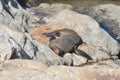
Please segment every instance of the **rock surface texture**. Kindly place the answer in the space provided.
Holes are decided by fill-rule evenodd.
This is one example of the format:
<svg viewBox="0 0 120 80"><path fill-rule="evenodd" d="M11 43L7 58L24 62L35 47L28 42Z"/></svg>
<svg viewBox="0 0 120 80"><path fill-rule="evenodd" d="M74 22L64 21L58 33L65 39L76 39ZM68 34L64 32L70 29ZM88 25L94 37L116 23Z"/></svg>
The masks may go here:
<svg viewBox="0 0 120 80"><path fill-rule="evenodd" d="M1 43L0 47L1 47L0 51L1 59L0 57L1 61L2 61L10 59L14 59L18 58L23 59L30 59L45 63L46 64L54 64L55 62L56 66L58 64L62 64L61 58L53 53L47 46L48 45L42 44L44 43L39 43L33 40L29 34L25 32L31 27L29 25L31 24L32 26L32 20L30 15L26 15L29 14L21 8L17 3L16 1L12 0L7 0L7 2L0 0L2 1L0 3L2 7L1 12L2 12L0 17L1 21L0 22L1 22L0 31L0 43ZM9 6L10 8L9 12L11 13L7 12L6 7L4 11L4 7L2 5L3 4L5 4L6 5L4 6ZM16 16L12 17L12 15L13 15L16 14ZM13 4L16 4L16 6L14 5L13 7ZM31 22L27 21L30 20L31 20ZM48 50L47 51L47 52L44 51ZM7 4L4 3L9 3ZM25 17L27 16L28 18ZM7 9L9 9L8 7ZM35 20L34 18L33 20ZM7 25L9 26L6 26ZM57 59L59 60L56 60ZM55 61L52 61L53 60Z"/></svg>
<svg viewBox="0 0 120 80"><path fill-rule="evenodd" d="M9 60L11 61L6 61L0 68L1 68L0 71L0 76L1 74L0 79L3 80L119 80L120 78L119 73L120 75L120 69L118 68L119 69L107 68L95 68L79 67L75 67L59 66L55 66L47 67L46 65L39 63L29 60Z"/></svg>
<svg viewBox="0 0 120 80"><path fill-rule="evenodd" d="M111 31L111 34L115 39L120 40L120 19L119 14L120 16L119 10L120 12L120 6L119 6L112 4L104 4L106 5L102 5L86 8L82 8L74 9L78 12L83 13L88 15L92 17L100 23L103 23L108 29L108 31Z"/></svg>
<svg viewBox="0 0 120 80"><path fill-rule="evenodd" d="M49 19L49 23L57 25L62 26L65 28L74 29L79 35L80 36L82 37L83 41L87 43L87 44L92 46L93 47L98 48L98 49L99 53L98 51L96 54L98 53L99 55L100 50L99 49L103 49L101 51L106 52L112 55L115 55L119 53L119 46L117 42L118 41L116 41L106 32L101 28L100 27L98 23L92 18L88 16L81 14L79 14L75 12L69 10L65 10L63 11L62 11L53 17Z"/></svg>
<svg viewBox="0 0 120 80"><path fill-rule="evenodd" d="M86 15L80 14L74 11L72 11L73 7L69 5L61 4L41 4L40 6L25 10L15 1L17 0L1 0L0 3L0 12L1 10L0 19L0 80L89 80L104 80L102 79L109 80L120 80L119 73L120 75L120 67L119 63L120 59L118 59L118 55L120 51L120 48L118 42L111 37L106 31L102 29L96 21L92 18ZM77 48L87 53L93 60L87 62L87 59L81 56L79 56L73 53L67 53L62 57L59 56L54 53L48 46L50 42L48 37L42 34L46 32L51 32L55 30L62 29L66 28L74 30L83 40L85 42Z"/></svg>

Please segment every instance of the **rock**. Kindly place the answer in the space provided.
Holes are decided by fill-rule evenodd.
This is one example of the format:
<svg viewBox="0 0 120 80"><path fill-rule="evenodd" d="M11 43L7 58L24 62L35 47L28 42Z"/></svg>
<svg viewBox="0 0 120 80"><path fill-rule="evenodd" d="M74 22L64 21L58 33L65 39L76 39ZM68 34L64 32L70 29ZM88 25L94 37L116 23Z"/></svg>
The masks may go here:
<svg viewBox="0 0 120 80"><path fill-rule="evenodd" d="M40 42L42 46L43 44L42 43L46 44L43 46L47 45L49 45L50 41L49 43L49 38L43 35L42 34L46 32L50 32L56 29L54 29L55 27L51 25L47 26L43 25L38 25L41 27L36 27L32 29L31 30L29 33L32 37L33 39L39 42L40 45ZM66 65L72 66L75 65L79 65L83 63L86 63L87 61L87 59L81 56L77 56L76 54L72 53L67 53L64 55L65 56L60 58L64 60L62 62ZM48 50L51 50L49 48L48 49L47 51L47 48L45 52L44 50L42 53L46 52L45 53L45 54L49 52L51 51L49 51ZM43 60L38 60L40 61L44 60L42 56L41 58ZM48 46L47 46L44 48L48 47ZM57 54L53 53L54 54L56 55ZM50 58L55 58L53 57L52 57ZM105 55L104 57L106 57Z"/></svg>
<svg viewBox="0 0 120 80"><path fill-rule="evenodd" d="M92 18L85 15L79 14L68 9L56 11L53 7L53 9L49 8L52 6L44 4L46 5L44 6L49 6L47 7L42 8L45 9L47 14L48 15L42 16L42 18L46 25L47 23L49 27L50 26L51 26L50 28L42 25L39 25L41 29L42 30L38 29L38 31L42 31L43 33L44 29L41 27L46 27L46 31L48 29L54 30L64 28L74 29L78 34L82 37L83 41L87 43L87 45L80 47L78 48L80 49L87 53L94 59L92 60L99 60L104 59L108 58L107 59L111 57L112 56L110 55L115 56L119 53L119 44L106 32L101 28L100 27L98 23L93 19ZM68 57L67 58L65 57L64 62L68 64L69 65L74 64L71 62L75 62L75 66L77 63L78 65L82 63L86 62L86 59L82 58L76 59L73 58L75 57L70 57L69 60ZM43 11L43 15L45 13L40 6L34 9L38 11L38 12ZM51 10L53 10L56 12L51 13ZM39 18L39 15L35 16L38 18ZM65 60L67 59L68 59L68 61L67 61ZM74 61L70 61L72 60L74 59ZM58 9L57 7L56 9ZM41 5L42 7L42 4ZM52 27L53 26L55 27Z"/></svg>
<svg viewBox="0 0 120 80"><path fill-rule="evenodd" d="M50 17L55 15L65 9L70 9L74 8L70 5L69 5L58 3L53 4L49 5L51 4L41 3L38 7L34 7L31 9L29 9L27 14L31 16L29 21L33 20L31 21L33 22L28 22L30 23L39 24L37 25L42 24L48 24L46 22L49 17L50 19Z"/></svg>
<svg viewBox="0 0 120 80"><path fill-rule="evenodd" d="M98 79L103 80L103 79L108 80L110 79L115 80L119 80L120 68L115 62L109 59L113 54L115 58L116 56L119 52L119 46L117 42L112 38L103 30L101 29L96 21L89 17L85 15L79 14L70 10L69 8L66 10L61 10L65 8L65 7L58 9L60 7L55 8L57 5L45 10L41 8L41 12L42 10L43 12L42 16L41 14L36 16L33 11L33 14L28 11L28 12L25 11L26 14L29 14L26 19L24 12L23 14L22 10L23 10L16 2L16 5L18 5L18 8L15 8L15 0L0 0L5 3L4 1L7 1L11 4L5 4L5 5L10 6L11 12L11 13L5 11L4 10L0 16L1 17L0 22L0 34L0 79L3 80L89 80L87 79L95 80L93 79L98 80ZM79 49L84 51L90 55L95 61L99 59L100 59L99 61L89 65L86 64L85 66L81 67L79 65L86 63L86 59L73 53L69 54L68 52L64 57L60 57L57 55L49 48L47 43L45 43L39 42L32 38L30 34L26 32L30 29L34 21L36 22L40 20L43 20L45 23L41 25L54 25L54 29L53 30L57 29L64 28L74 29L82 38L85 43L86 41L86 45L81 45L80 44ZM15 18L15 20L11 14L16 14ZM3 5L0 5L0 10L2 10L3 6ZM46 30L49 30L49 28L45 27ZM63 66L63 64L69 65L67 66ZM48 15L43 16L44 14L45 13ZM56 12L52 13L52 10ZM109 60L103 60L104 58ZM42 19L37 19L41 17ZM75 66L79 66L80 67L74 67ZM4 16L1 15L4 14ZM17 16L20 15L20 17ZM103 61L101 61L102 58ZM61 66L56 66L59 65Z"/></svg>
<svg viewBox="0 0 120 80"><path fill-rule="evenodd" d="M105 26L106 27L108 28L109 32L111 32L111 35L116 39L119 41L120 37L119 39L120 35L120 22L119 17L120 19L119 14L120 16L119 10L120 12L120 6L112 4L103 4L105 5L101 5L87 8L80 8L76 10L79 11L81 14L81 12L88 15L92 17L100 23L103 23Z"/></svg>
<svg viewBox="0 0 120 80"><path fill-rule="evenodd" d="M42 43L39 43L35 41L34 44L36 45L39 52L37 52L35 58L34 56L33 60L44 63L50 65L59 65L63 64L63 62L62 58L61 58L57 55L46 45Z"/></svg>
<svg viewBox="0 0 120 80"><path fill-rule="evenodd" d="M72 55L73 66L77 66L87 62L87 59L81 56L75 55L76 54Z"/></svg>
<svg viewBox="0 0 120 80"><path fill-rule="evenodd" d="M116 64L120 66L120 59L118 59L114 61Z"/></svg>
<svg viewBox="0 0 120 80"><path fill-rule="evenodd" d="M23 80L22 77L23 79L22 75L23 76L27 74L29 75L29 77L38 73L38 72L43 70L47 68L47 66L38 62L36 62L29 60L21 60L17 59L19 60L11 60L7 61L3 64L2 65L2 70L0 72L1 77L0 78L2 80L9 80L7 79L12 80L20 80L18 79ZM23 77L25 78L27 76ZM12 74L14 75L9 75Z"/></svg>
<svg viewBox="0 0 120 80"><path fill-rule="evenodd" d="M4 43L0 45L0 49L1 47L0 52L1 52L0 55L0 62L2 62L2 61L10 59L12 54L12 50L11 46L8 45ZM3 46L4 46L4 47L3 48Z"/></svg>
<svg viewBox="0 0 120 80"><path fill-rule="evenodd" d="M64 62L64 65L73 66L73 62L72 55L70 53L66 53L63 58Z"/></svg>
<svg viewBox="0 0 120 80"><path fill-rule="evenodd" d="M120 67L119 64L118 65L115 61L111 60L106 60L104 61L100 61L96 63L90 65L84 66L86 67L90 67L94 68L92 67L97 68L109 68L107 67L112 68L119 68Z"/></svg>
<svg viewBox="0 0 120 80"><path fill-rule="evenodd" d="M106 75L106 77L103 78L107 80L108 79L109 80L109 78L107 78L107 76L109 70L112 71L111 69L106 70L108 69L106 69L102 70L104 69L100 69L96 70L98 69L88 68L74 68L61 66L57 68L59 69L55 71L51 69L54 69L54 67L50 67L47 71L49 72L53 72L54 75L57 75L53 77L55 78L51 78L51 79L56 80L56 79L63 80L71 80L69 79L74 80L74 79L77 80L82 80L80 79L84 80L88 80L89 78L89 80L98 79L102 80L103 77L104 76ZM113 79L116 77L112 77ZM60 77L57 76L58 74ZM64 71L65 74L63 74ZM107 74L105 72L108 72ZM103 76L99 76L102 75L103 75ZM65 68L65 72L64 70ZM74 72L75 70L75 74ZM111 77L111 74L110 75ZM70 76L67 76L68 75Z"/></svg>
<svg viewBox="0 0 120 80"><path fill-rule="evenodd" d="M1 52L1 58L3 58L1 60L3 61L3 60L7 60L7 59L16 59L16 58L20 58L20 59L35 59L36 61L39 61L42 62L43 59L43 63L50 65L50 64L56 64L57 65L57 64L62 64L61 60L58 55L58 57L55 55L55 56L52 56L52 51L51 51L51 54L50 51L49 51L50 49L48 49L48 54L51 55L52 57L50 57L45 55L47 52L41 50L41 48L43 46L43 44L41 44L42 45L36 46L36 44L29 34L26 33L29 29L30 28L30 24L32 26L32 24L34 24L34 21L36 22L36 19L34 18L34 16L31 16L32 13L30 13L22 9L21 6L18 5L18 3L16 2L16 0L7 0L7 2L4 1L4 0L2 0L0 1L0 6L1 6L0 10L2 13L0 14L0 21L2 24L8 25L8 27L7 26L2 26L2 28L0 28L1 29L1 31L4 31L2 32L2 36L4 34L4 35L7 35L7 38L5 38L4 37L2 38L3 40L7 40L7 43L3 42L4 44L1 46L1 50L3 51ZM9 50L9 52L6 52L4 49L6 49L7 48ZM2 48L3 45L10 45L3 48ZM42 55L43 56L43 58L40 55ZM16 5L13 5L13 4L16 4ZM48 47L46 46L45 48ZM8 8L8 6L10 7ZM4 9L4 11L2 11ZM39 43L37 43L38 45ZM38 47L40 47L39 49ZM52 57L54 57L53 59ZM10 4L7 4L10 3ZM54 60L54 61L51 61ZM7 2L9 2L7 3ZM4 53L6 53L4 54ZM10 54L8 55L8 54ZM10 8L10 9L9 9ZM4 33L5 33L5 34ZM45 50L45 49L44 49ZM54 54L53 54L54 55ZM38 55L39 55L39 56ZM56 57L55 56L56 56ZM40 57L40 58L39 58ZM6 58L6 59L5 59ZM35 58L36 58L36 59Z"/></svg>
<svg viewBox="0 0 120 80"><path fill-rule="evenodd" d="M2 57L0 57L2 61L7 60L13 58L11 59L15 58L18 58L29 59L31 58L27 55L22 47L24 46L24 40L25 36L21 33L14 31L10 29L6 26L2 24L0 24L0 35L1 33L0 41L1 45L0 46L1 50L0 48L1 56Z"/></svg>
<svg viewBox="0 0 120 80"><path fill-rule="evenodd" d="M45 69L45 68L47 68L47 65L43 64L42 63L36 62L32 60L22 60L22 59L8 60L4 62L3 69L7 69L7 70L14 70L14 68L13 69L9 69L12 68L12 66L17 68L26 68L26 69L43 70L43 68ZM11 66L11 67L10 67Z"/></svg>
<svg viewBox="0 0 120 80"><path fill-rule="evenodd" d="M4 41L2 46L1 44L1 47L2 53L1 51L2 57L1 55L3 61L6 56L9 60L13 52L16 51L14 52L18 51L16 52L20 53L19 56L19 57L18 56L17 54L15 57L14 55L15 59L17 57L20 58L20 56L22 59L24 55L25 58L25 54L29 55L29 59L30 59L34 58L36 53L38 52L39 55L39 51L37 51L37 49L36 44L35 46L32 42L31 43L32 39L30 41L30 37L28 40L29 33L28 36L26 32L25 34L21 33L22 32L23 32L28 29L27 26L28 24L26 24L26 22L29 23L30 26L31 25L28 20L27 21L24 15L24 12L22 8L18 5L15 5L19 7L20 8L15 8L11 5L7 4L5 5L9 5L11 9L13 9L13 14L16 14L15 22L13 19L10 14L9 14L5 11L3 14L7 16L3 17L5 16L1 16L1 22L7 25L9 24L9 28L13 29L11 30L7 28L1 27L5 30L2 30L2 34L1 34L3 37L3 33L6 37L7 35L7 38L2 38L0 39L7 40L8 40L7 43L4 43ZM3 48L2 47L4 45L7 45L8 43L8 46L7 46ZM14 1L12 2L17 4L16 1ZM7 52L6 53L6 48L9 51ZM25 18L25 20L22 21L22 19L23 19ZM11 45L9 42L9 41L11 41ZM27 29L24 29L25 26ZM31 22L32 24L32 20L30 20ZM19 32L15 32L17 31L21 31ZM3 0L2 4L4 2ZM4 55L2 54L5 53ZM23 55L21 56L20 55L21 55L21 54ZM1 8L3 8L2 6ZM11 11L12 14L12 10ZM14 31L15 29L16 31ZM12 40L11 38L12 36ZM12 50L14 49L14 51ZM7 56L8 54L8 58ZM6 17L8 18L5 18ZM6 21L7 20L9 21ZM7 34L4 34L5 33ZM9 45L10 44L10 47ZM28 60L28 57L27 58Z"/></svg>
<svg viewBox="0 0 120 80"><path fill-rule="evenodd" d="M20 14L20 11L19 10L21 10L22 13L22 10L21 7L17 3L15 0L12 0L10 1L10 0L4 1L4 0L2 0L0 2L1 9L0 10L2 13L0 14L0 17L1 17L0 22L4 23L4 24L6 24L6 25L10 24L12 28L14 27L12 26L13 22L17 22L19 20L20 20L18 16L18 19L16 19L16 21L14 20L15 16L19 15L21 17L19 14ZM8 7L10 7L12 9L11 11ZM13 4L16 4L15 6L12 5L12 2ZM16 26L19 25L20 26L20 24L18 24ZM11 4L8 4L8 3L11 3ZM17 8L19 8L18 10ZM2 12L2 10L4 11ZM19 12L17 13L17 11ZM13 22L10 21L13 21ZM9 6L7 7L7 6ZM5 18L5 17L7 17ZM23 19L21 18L21 19ZM16 14L17 13L17 14ZM16 17L17 18L17 17ZM10 23L11 23L11 24ZM16 27L17 28L17 27ZM22 29L22 28L21 29Z"/></svg>
<svg viewBox="0 0 120 80"><path fill-rule="evenodd" d="M66 53L63 58L64 62L65 65L70 66L77 66L87 62L87 58L86 60L84 57L76 55L77 54Z"/></svg>
<svg viewBox="0 0 120 80"><path fill-rule="evenodd" d="M12 80L99 80L97 79L101 80L105 79L106 80L110 80L110 79L114 80L118 80L120 79L119 75L120 73L120 69L118 68L114 68L114 69L109 67L105 68L100 67L96 69L96 68L92 67L94 68L84 67L86 68L82 67L76 67L60 66L54 66L48 67L45 65L41 63L36 62L29 60L10 60L3 63L2 68L2 70L0 72L0 79L3 80L9 80L7 79Z"/></svg>
<svg viewBox="0 0 120 80"><path fill-rule="evenodd" d="M0 18L0 22L6 25L9 25L10 28L17 31L23 32L27 32L28 29L31 24L34 24L31 22L35 20L32 19L34 18L30 19L31 18L27 13L26 11L22 9L22 7L15 1L17 0L1 0L0 3L0 13L1 11Z"/></svg>
<svg viewBox="0 0 120 80"><path fill-rule="evenodd" d="M68 4L57 3L53 3L55 4L52 4L50 8L52 9L56 9L54 8L59 9L63 9L61 10L68 9L72 9L74 7Z"/></svg>
<svg viewBox="0 0 120 80"><path fill-rule="evenodd" d="M99 25L95 20L88 16L81 14L79 14L75 12L68 10L64 10L54 16L47 20L48 21L47 23L57 26L56 27L57 30L59 26L62 26L62 28L66 28L73 29L82 37L83 41L87 43L87 47L88 46L92 47L89 49L88 48L88 53L89 55L94 54L98 54L96 58L102 58L106 55L117 55L119 52L119 45L109 34L99 27ZM103 53L102 54L104 55L99 56L99 54ZM92 50L90 49L92 48Z"/></svg>
<svg viewBox="0 0 120 80"><path fill-rule="evenodd" d="M53 53L47 46L47 45L34 41L28 33L17 32L17 31L12 30L6 26L2 24L0 26L0 42L1 44L0 46L1 50L0 48L1 55L0 53L1 58L0 56L1 61L12 59L17 59L15 58L22 59L32 59L36 61L50 65L56 65L63 64L62 59L58 56Z"/></svg>
<svg viewBox="0 0 120 80"><path fill-rule="evenodd" d="M57 12L57 9L60 10L64 9L62 10L67 9L72 9L74 7L68 4L55 3L50 5L50 4L43 3L41 4L37 7L33 8L36 9L41 9L50 10L54 10L55 11L56 10Z"/></svg>
<svg viewBox="0 0 120 80"><path fill-rule="evenodd" d="M84 51L90 55L88 56L91 56L93 60L99 60L111 58L112 56L109 55L107 51L106 51L100 47L99 46L95 46L87 44L82 44L84 45L80 45L79 48L79 49Z"/></svg>

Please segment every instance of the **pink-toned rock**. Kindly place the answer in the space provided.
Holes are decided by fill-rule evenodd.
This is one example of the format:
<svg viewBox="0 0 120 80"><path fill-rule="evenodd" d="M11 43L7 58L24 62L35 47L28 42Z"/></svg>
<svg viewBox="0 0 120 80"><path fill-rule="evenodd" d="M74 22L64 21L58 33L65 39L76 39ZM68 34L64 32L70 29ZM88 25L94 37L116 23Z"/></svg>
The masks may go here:
<svg viewBox="0 0 120 80"><path fill-rule="evenodd" d="M76 67L60 66L55 66L47 67L46 65L36 62L29 60L11 60L6 62L2 64L1 63L0 66L2 65L2 69L0 69L0 80L119 80L120 78L120 69L118 68L101 68L103 67L99 68L95 68L83 67Z"/></svg>

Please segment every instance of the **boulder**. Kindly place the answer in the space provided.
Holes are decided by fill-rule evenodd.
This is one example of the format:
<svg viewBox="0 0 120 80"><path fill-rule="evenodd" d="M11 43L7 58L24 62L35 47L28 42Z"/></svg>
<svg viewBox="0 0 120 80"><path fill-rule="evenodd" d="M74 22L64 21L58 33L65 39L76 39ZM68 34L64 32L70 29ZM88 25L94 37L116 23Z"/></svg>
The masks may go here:
<svg viewBox="0 0 120 80"><path fill-rule="evenodd" d="M112 55L117 55L119 52L119 44L105 31L101 28L100 27L98 23L92 18L88 16L81 14L79 14L75 12L68 10L64 10L54 16L46 20L48 21L45 21L49 24L55 25L57 30L58 29L59 29L61 25L63 29L64 28L67 28L75 30L81 37L85 43L87 43L88 48L87 49L85 52L87 51L88 54L93 56L97 54L98 55L95 59L99 58L103 58L105 55L110 54L107 56ZM103 56L100 56L101 55Z"/></svg>
<svg viewBox="0 0 120 80"><path fill-rule="evenodd" d="M42 24L48 24L46 22L48 17L49 19L50 17L55 15L65 9L71 9L72 11L73 6L59 3L52 4L50 5L51 4L42 3L38 6L37 7L33 7L33 8L28 10L27 13L30 17L30 19L29 21L28 19L29 23L39 24L37 25ZM33 27L36 25L31 26Z"/></svg>
<svg viewBox="0 0 120 80"><path fill-rule="evenodd" d="M26 11L18 4L16 0L1 0L0 3L0 13L1 11L0 18L0 22L6 25L9 25L10 28L17 31L23 32L27 32L27 31L31 24L32 25L33 24L32 21L34 22L34 21L33 17L31 20L30 14L29 16Z"/></svg>
<svg viewBox="0 0 120 80"><path fill-rule="evenodd" d="M0 50L1 54L0 52L0 57L1 61L12 59L17 59L15 58L22 59L30 59L41 62L42 63L48 64L49 65L54 65L63 64L61 58L53 53L49 48L48 46L47 48L47 45L40 43L39 44L36 40L35 42L28 33L17 32L17 31L12 30L6 26L2 24L0 26L0 44L1 42L0 48L1 48Z"/></svg>
<svg viewBox="0 0 120 80"><path fill-rule="evenodd" d="M88 53L88 55L90 55L93 58L93 60L101 60L101 59L111 58L112 56L116 56L119 53L119 44L106 31L103 30L95 20L93 18L90 17L82 14L79 14L73 11L69 10L72 9L72 7L71 8L66 8L64 9L64 8L60 8L59 5L57 5L58 7L56 8L56 7L54 7L52 8L52 5L48 5L48 4L41 4L39 7L36 8L34 8L34 10L37 15L34 14L33 16L35 16L36 18L38 18L38 19L42 19L42 21L44 21L44 24L38 26L40 26L41 30L39 30L39 28L38 28L38 31L42 31L43 32L44 30L42 30L43 29L43 27L45 28L46 27L46 30L47 30L47 27L46 26L43 26L45 24L45 25L47 25L52 27L48 27L48 29L53 29L53 30L56 30L56 29L61 29L61 28L69 28L69 29L72 29L75 30L82 38L85 43L87 43L87 45L82 45L82 47L79 47L79 49L83 50L85 52ZM80 57L75 57L75 56L73 56L71 57L70 55L68 55L64 58L65 63L67 63L68 65L75 64L80 65L81 63L85 63L87 60ZM41 13L45 15L41 15ZM52 26L54 26L53 28ZM115 59L117 59L117 57ZM52 4L55 5L55 4ZM40 21L40 20L37 20ZM78 58L78 59L75 59Z"/></svg>
<svg viewBox="0 0 120 80"><path fill-rule="evenodd" d="M32 8L34 9L38 9L42 10L40 9L50 10L54 10L55 11L56 9L56 12L59 8L59 10L62 9L60 10L65 9L72 9L74 7L68 4L56 3L49 5L51 4L42 3L37 7Z"/></svg>
<svg viewBox="0 0 120 80"><path fill-rule="evenodd" d="M0 17L0 22L2 23L0 29L1 37L0 41L1 40L2 45L0 45L1 49L0 48L1 54L1 61L7 60L10 59L14 59L18 58L23 59L33 59L40 62L50 65L54 65L63 64L61 58L53 53L47 46L46 44L44 47L44 44L34 41L28 33L26 33L29 29L32 24L34 24L34 20L35 22L37 21L35 17L30 15L33 14L28 12L23 9L22 8L16 1L17 0L1 0L0 3L1 8L0 9L1 12ZM48 51L46 51L46 46L47 48ZM5 26L6 24L8 26ZM5 25L3 25L4 23Z"/></svg>
<svg viewBox="0 0 120 80"><path fill-rule="evenodd" d="M120 59L116 60L115 59L115 63L118 65L120 65Z"/></svg>
<svg viewBox="0 0 120 80"><path fill-rule="evenodd" d="M27 32L29 29L35 22L40 21L41 21L40 19L36 19L36 16L33 16L31 11L31 14L28 9L28 11L26 11L20 6L16 0L1 0L0 3L1 8L0 9L1 12L0 17L0 21L2 24L0 29L1 31L1 40L0 38L2 45L0 47L1 47L0 52L1 50L1 59L2 61L10 59L14 59L18 58L23 59L32 59L37 61L42 62L49 65L54 65L63 64L63 62L61 58L53 53L54 52L50 50L48 46L40 42L34 41L31 37ZM52 9L54 7L54 10L56 6L53 5L53 7L50 8ZM6 24L8 26L5 26ZM42 14L41 16L43 16ZM5 25L3 25L4 23ZM2 47L3 46L5 47ZM9 51L6 51L7 50Z"/></svg>
<svg viewBox="0 0 120 80"><path fill-rule="evenodd" d="M54 66L48 67L45 65L41 63L36 62L29 60L21 60L17 59L19 60L11 60L4 62L6 63L0 64L1 67L0 72L1 77L0 75L0 79L3 80L9 80L7 79L12 80L104 80L102 79L108 80L112 79L113 80L119 80L120 78L119 73L120 75L120 69L118 68L114 68L114 69L109 67L105 68L100 67L98 68L80 67L76 67L60 66Z"/></svg>
<svg viewBox="0 0 120 80"><path fill-rule="evenodd" d="M25 43L22 41L24 41L24 37L21 33L21 36L20 33L10 30L8 27L2 24L0 24L0 36L1 34L0 39L0 43L1 43L0 47L1 49L0 50L1 54L0 55L1 61L7 60L13 58L11 59L16 58L23 58L26 59L30 57L28 56L27 56L25 52L22 48L23 45L25 45L21 43Z"/></svg>
<svg viewBox="0 0 120 80"><path fill-rule="evenodd" d="M48 46L42 43L36 41L33 43L37 46L38 52L36 52L36 54L33 58L33 60L43 63L47 64L48 66L53 65L60 65L64 64L64 62L61 57L60 57L53 52Z"/></svg>
<svg viewBox="0 0 120 80"><path fill-rule="evenodd" d="M112 4L105 4L103 5L99 5L87 8L76 8L75 11L85 14L90 16L100 23L101 23L105 26L104 29L108 29L107 30L115 39L119 41L120 39L120 19L119 14L120 16L119 10L120 12L120 6Z"/></svg>
<svg viewBox="0 0 120 80"><path fill-rule="evenodd" d="M71 66L76 66L81 65L87 62L87 59L81 56L75 55L77 54L66 53L63 58L64 62L64 65Z"/></svg>

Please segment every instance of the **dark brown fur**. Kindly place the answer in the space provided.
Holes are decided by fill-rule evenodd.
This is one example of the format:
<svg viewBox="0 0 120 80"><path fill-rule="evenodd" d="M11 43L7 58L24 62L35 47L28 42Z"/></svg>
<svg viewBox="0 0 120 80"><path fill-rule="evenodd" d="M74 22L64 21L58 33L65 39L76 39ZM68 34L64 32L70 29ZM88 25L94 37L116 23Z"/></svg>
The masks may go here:
<svg viewBox="0 0 120 80"><path fill-rule="evenodd" d="M48 33L43 33L43 35L47 35L45 36L50 37L50 41L54 40L55 39L57 38L55 37L60 37L67 36L67 39L68 37L70 41L71 40L77 47L83 43L83 41L79 35L74 31L70 29L59 29L61 30L56 30L52 32Z"/></svg>
<svg viewBox="0 0 120 80"><path fill-rule="evenodd" d="M88 60L92 60L92 58L87 54L83 51L77 49L77 47L75 43L69 38L71 36L69 35L65 35L67 36L62 36L62 37L51 41L49 45L50 48L57 54L62 57L63 57L65 53L73 53L73 52L77 54L78 55L80 55L88 59Z"/></svg>
<svg viewBox="0 0 120 80"><path fill-rule="evenodd" d="M73 52L77 54L78 55L80 55L88 59L88 60L92 60L92 58L87 54L83 51L77 49L79 45L83 44L83 40L81 38L75 31L68 29L59 29L61 30L57 30L50 33L44 33L44 35L48 36L46 37L51 37L52 39L50 41L49 47L57 54L62 57L62 55L63 57L65 53L73 53ZM58 36L60 37L56 39L57 36Z"/></svg>

